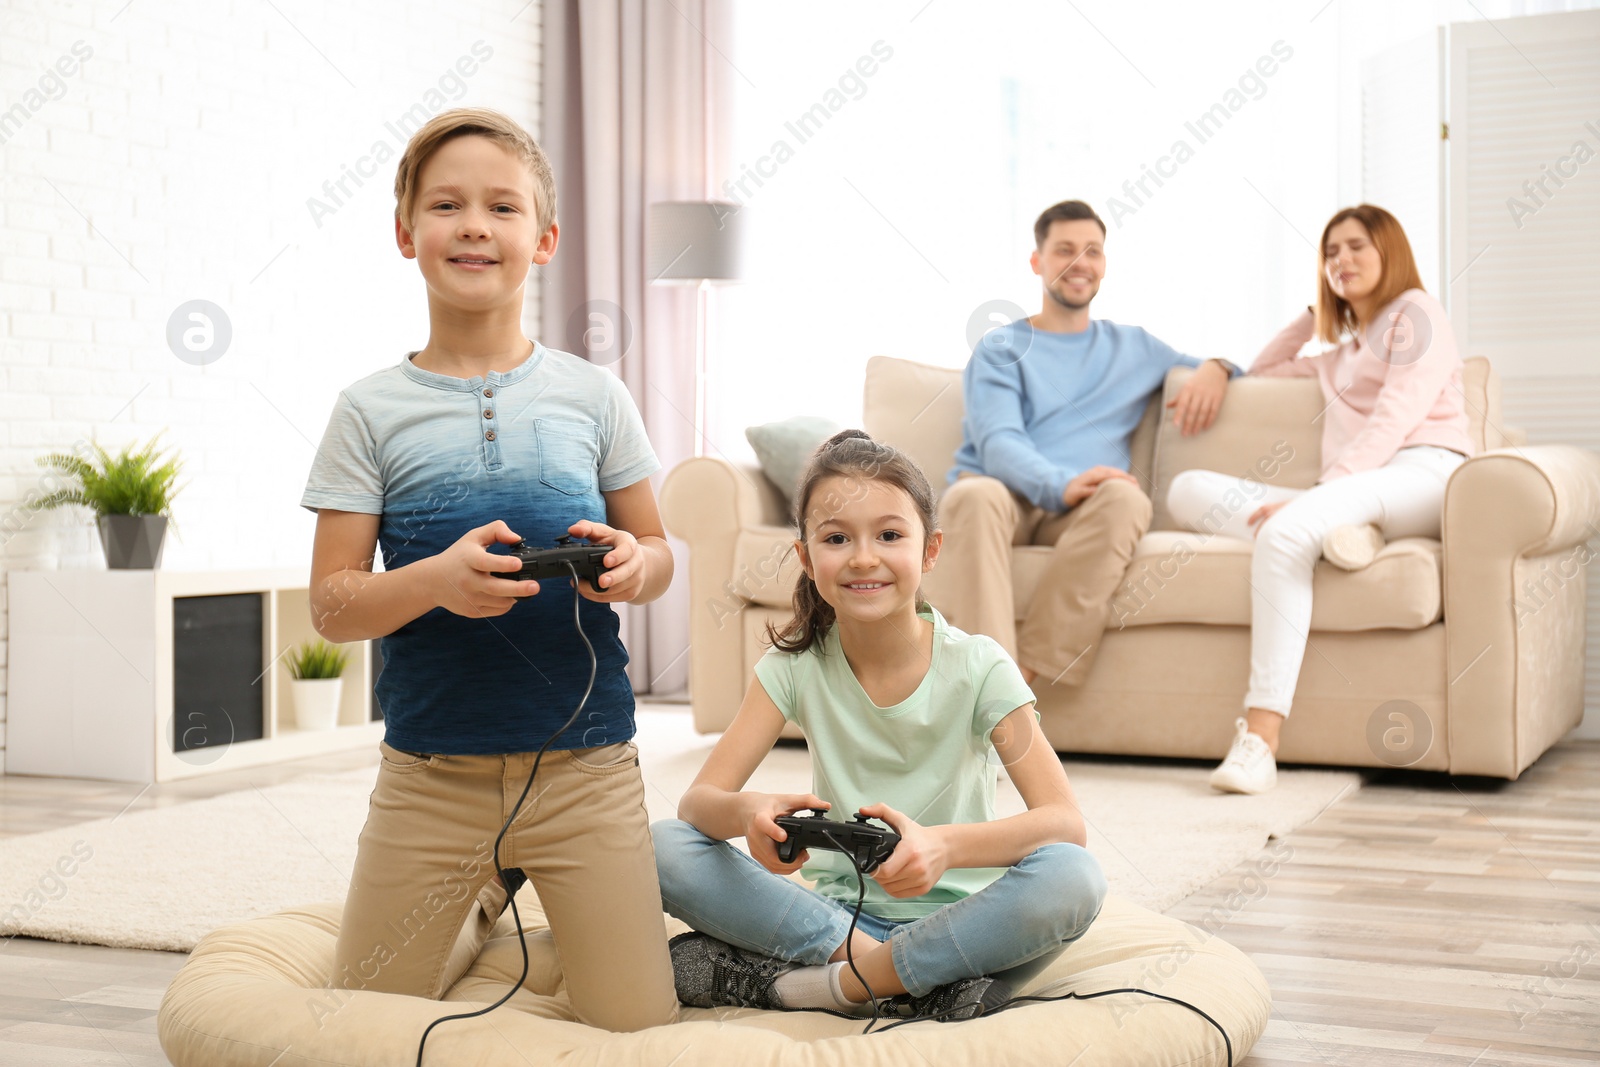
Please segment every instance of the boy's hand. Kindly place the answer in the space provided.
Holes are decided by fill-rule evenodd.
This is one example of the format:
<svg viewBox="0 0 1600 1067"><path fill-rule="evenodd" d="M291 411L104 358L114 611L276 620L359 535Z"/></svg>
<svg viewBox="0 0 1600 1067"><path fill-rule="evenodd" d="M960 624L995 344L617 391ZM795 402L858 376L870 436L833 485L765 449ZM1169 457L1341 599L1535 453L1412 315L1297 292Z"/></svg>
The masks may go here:
<svg viewBox="0 0 1600 1067"><path fill-rule="evenodd" d="M499 543L514 543L521 539L502 521L496 521L470 531L451 546L431 559L435 580L435 601L451 613L473 618L503 615L522 598L539 592L537 581L514 581L498 576L499 572L520 570L522 561L514 556L490 553L487 547Z"/></svg>
<svg viewBox="0 0 1600 1067"><path fill-rule="evenodd" d="M603 603L631 601L643 591L647 575L648 557L641 549L636 538L630 533L601 523L584 520L570 526L567 531L572 536L585 539L593 543L613 546L613 550L607 553L603 561L608 571L598 577L598 591L592 589L586 580L580 580L578 584L580 594L586 599Z"/></svg>
<svg viewBox="0 0 1600 1067"><path fill-rule="evenodd" d="M799 869L808 859L808 851L802 850L791 863L785 864L777 858L776 843L787 838L787 833L775 823L776 816L789 815L803 808L825 813L829 806L815 795L783 794L750 794L753 801L744 818L744 835L751 856L765 868L773 873L785 875Z"/></svg>
<svg viewBox="0 0 1600 1067"><path fill-rule="evenodd" d="M949 855L939 827L924 827L908 816L882 803L859 808L862 814L885 822L900 835L900 841L891 856L870 875L892 896L903 899L928 893L949 868Z"/></svg>

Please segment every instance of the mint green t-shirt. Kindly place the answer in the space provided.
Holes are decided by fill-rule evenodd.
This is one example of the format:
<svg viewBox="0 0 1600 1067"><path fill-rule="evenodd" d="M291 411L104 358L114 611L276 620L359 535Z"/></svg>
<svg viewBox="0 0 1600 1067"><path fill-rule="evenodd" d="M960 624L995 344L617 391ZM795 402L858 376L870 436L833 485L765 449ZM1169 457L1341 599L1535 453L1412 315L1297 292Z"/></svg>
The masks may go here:
<svg viewBox="0 0 1600 1067"><path fill-rule="evenodd" d="M832 805L828 817L848 822L860 808L881 801L927 826L992 821L999 761L989 734L1003 717L1035 700L1014 662L993 639L952 628L935 609L921 613L935 625L930 668L916 691L892 708L875 706L859 683L843 653L836 628L803 654L769 650L756 665L756 676L785 718L802 728L811 752L814 793ZM917 919L974 893L1001 877L1006 867L949 869L928 893L913 898L892 898L873 878L867 877L864 912L889 920ZM823 894L854 906L858 892L857 875L850 858L831 850L811 849L802 873Z"/></svg>

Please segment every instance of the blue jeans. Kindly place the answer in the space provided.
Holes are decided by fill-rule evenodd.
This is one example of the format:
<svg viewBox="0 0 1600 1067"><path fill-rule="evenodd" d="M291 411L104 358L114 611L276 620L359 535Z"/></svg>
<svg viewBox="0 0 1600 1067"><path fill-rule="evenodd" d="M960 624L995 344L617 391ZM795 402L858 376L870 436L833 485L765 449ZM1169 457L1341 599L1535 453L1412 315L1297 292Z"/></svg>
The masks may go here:
<svg viewBox="0 0 1600 1067"><path fill-rule="evenodd" d="M880 942L889 942L895 970L909 993L919 997L939 986L963 978L989 974L1017 987L1036 975L1087 929L1099 913L1106 891L1105 878L1096 860L1080 846L1062 843L1039 847L985 889L916 920L885 920L862 911L856 927ZM844 943L855 908L772 872L730 843L709 838L683 820L669 819L651 824L664 909L693 928L750 951L807 964L823 964Z"/></svg>

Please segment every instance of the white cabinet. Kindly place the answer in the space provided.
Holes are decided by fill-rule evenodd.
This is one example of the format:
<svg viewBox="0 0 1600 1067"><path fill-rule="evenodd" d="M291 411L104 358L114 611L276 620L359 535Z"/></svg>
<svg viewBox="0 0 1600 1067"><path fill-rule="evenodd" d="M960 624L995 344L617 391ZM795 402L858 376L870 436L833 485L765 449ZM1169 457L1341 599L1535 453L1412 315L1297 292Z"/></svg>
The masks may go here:
<svg viewBox="0 0 1600 1067"><path fill-rule="evenodd" d="M376 746L384 733L371 698L377 654L376 642L349 643L337 728L323 731L295 730L286 652L316 634L309 613L307 573L301 570L215 572L78 570L9 572L9 679L5 772L142 782L170 780L357 747Z"/></svg>

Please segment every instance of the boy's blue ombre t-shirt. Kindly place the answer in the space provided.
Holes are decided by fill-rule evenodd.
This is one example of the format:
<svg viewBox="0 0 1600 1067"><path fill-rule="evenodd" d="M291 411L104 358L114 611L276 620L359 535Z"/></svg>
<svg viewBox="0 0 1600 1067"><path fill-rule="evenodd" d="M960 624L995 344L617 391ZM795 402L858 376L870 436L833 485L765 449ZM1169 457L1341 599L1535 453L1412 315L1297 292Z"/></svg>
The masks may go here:
<svg viewBox="0 0 1600 1067"><path fill-rule="evenodd" d="M500 519L532 546L550 546L577 520L607 521L603 493L635 484L660 468L631 397L618 377L575 356L536 344L528 359L513 370L465 380L420 369L410 359L361 379L341 393L312 466L302 506L380 515L379 546L384 568L392 570L440 553L472 529ZM498 617L467 618L436 607L381 639L384 668L375 687L390 746L407 751L449 754L489 754L536 750L569 719L589 680L589 655L574 626L571 582L554 580ZM579 614L598 661L594 687L580 719L550 746L557 749L594 747L632 738L634 699L612 606L579 599Z"/></svg>

